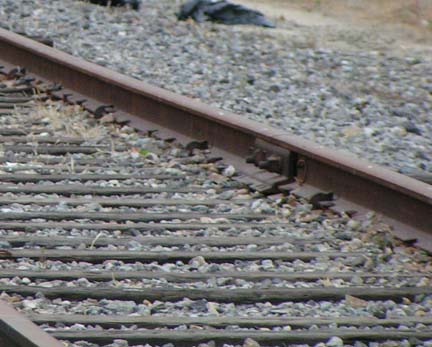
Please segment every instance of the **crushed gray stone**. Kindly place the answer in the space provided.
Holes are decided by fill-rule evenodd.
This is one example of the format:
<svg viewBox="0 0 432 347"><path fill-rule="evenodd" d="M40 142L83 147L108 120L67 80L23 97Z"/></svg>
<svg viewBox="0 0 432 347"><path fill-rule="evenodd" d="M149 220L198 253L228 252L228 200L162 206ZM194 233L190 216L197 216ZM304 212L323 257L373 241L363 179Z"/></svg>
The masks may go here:
<svg viewBox="0 0 432 347"><path fill-rule="evenodd" d="M335 40L358 40L359 48L355 50L320 47L306 43L314 41L310 28L298 29L295 23L278 20L278 30L297 30L295 35L285 37L272 30L240 26L227 26L209 23L198 24L177 21L175 13L178 9L178 2L169 0L145 0L140 10L108 9L81 1L25 0L21 1L1 0L0 21L4 27L34 35L45 36L54 40L55 47L120 72L181 94L192 97L252 119L318 142L323 145L348 151L360 157L405 173L432 172L432 124L430 120L432 109L432 59L422 52L413 51L402 57L380 49L386 40L371 32L377 44L367 43L368 34L346 32Z"/></svg>

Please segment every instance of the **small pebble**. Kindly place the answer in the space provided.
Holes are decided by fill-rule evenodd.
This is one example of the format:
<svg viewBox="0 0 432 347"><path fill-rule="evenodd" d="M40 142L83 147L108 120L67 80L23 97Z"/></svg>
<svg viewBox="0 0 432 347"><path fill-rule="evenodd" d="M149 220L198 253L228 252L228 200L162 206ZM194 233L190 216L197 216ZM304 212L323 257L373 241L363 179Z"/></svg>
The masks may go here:
<svg viewBox="0 0 432 347"><path fill-rule="evenodd" d="M327 347L343 347L344 343L342 339L338 337L333 337L329 339L326 344Z"/></svg>
<svg viewBox="0 0 432 347"><path fill-rule="evenodd" d="M243 346L244 347L260 347L260 344L256 341L251 338L248 338L244 341Z"/></svg>
<svg viewBox="0 0 432 347"><path fill-rule="evenodd" d="M223 174L223 175L227 177L231 177L234 176L235 172L236 172L235 168L231 165L228 166L228 167L224 169Z"/></svg>

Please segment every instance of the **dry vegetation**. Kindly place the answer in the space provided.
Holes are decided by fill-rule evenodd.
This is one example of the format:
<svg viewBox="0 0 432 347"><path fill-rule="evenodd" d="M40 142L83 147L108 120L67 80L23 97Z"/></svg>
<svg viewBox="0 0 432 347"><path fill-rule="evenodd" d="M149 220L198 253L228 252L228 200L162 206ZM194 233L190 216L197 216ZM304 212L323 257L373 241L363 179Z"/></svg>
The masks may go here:
<svg viewBox="0 0 432 347"><path fill-rule="evenodd" d="M351 32L361 32L364 39L368 39L365 35L369 32L371 42L378 33L382 38L384 48L409 50L413 49L428 50L432 47L432 0L235 0L241 3L258 9L270 16L298 24L302 27L320 27L320 30L314 30L317 35L330 35L325 31L331 27L330 34L334 40L334 32ZM393 43L387 46L388 41Z"/></svg>
<svg viewBox="0 0 432 347"><path fill-rule="evenodd" d="M432 19L432 1L428 0L331 0L284 0L288 3L309 11L317 11L325 15L339 17L346 17L358 20L373 21L384 23L405 24L431 29L430 26Z"/></svg>
<svg viewBox="0 0 432 347"><path fill-rule="evenodd" d="M100 125L95 122L90 125L88 121L88 114L78 105L65 105L55 102L45 102L37 105L32 114L30 115L33 119L48 123L53 130L60 130L65 131L68 136L80 136L88 140L101 138L106 134L106 130Z"/></svg>
<svg viewBox="0 0 432 347"><path fill-rule="evenodd" d="M240 2L273 6L280 9L295 9L310 12L319 13L326 16L348 20L375 22L386 24L404 24L427 29L432 30L432 0L263 0L240 0Z"/></svg>

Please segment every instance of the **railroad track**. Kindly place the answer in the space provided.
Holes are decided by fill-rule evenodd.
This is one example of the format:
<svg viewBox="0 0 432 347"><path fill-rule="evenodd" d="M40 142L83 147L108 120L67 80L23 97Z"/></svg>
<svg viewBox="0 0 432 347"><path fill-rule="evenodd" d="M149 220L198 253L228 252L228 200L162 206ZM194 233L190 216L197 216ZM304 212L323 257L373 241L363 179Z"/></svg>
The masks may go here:
<svg viewBox="0 0 432 347"><path fill-rule="evenodd" d="M302 345L343 346L366 346L369 341L387 346L411 346L432 344L432 313L431 259L424 251L410 246L416 238L424 249L430 249L431 197L430 186L390 172L339 159L308 142L290 143L284 134L256 128L251 122L238 123L222 114L150 88L143 91L138 83L71 58L1 30L0 47L3 68L0 83L0 210L0 296L28 318L22 318L6 306L0 306L1 331L0 340L12 346L54 346L58 343L43 334L30 320L55 338L71 346L151 346L236 345L249 347ZM363 211L358 205L386 214L356 217L352 210ZM252 142L255 147L248 161L257 164L258 168L239 159ZM385 222L397 220L406 225L394 230ZM372 191L384 194L379 202L371 199ZM150 115L148 121L137 120L140 115ZM14 65L25 65L34 75ZM208 149L207 139L217 149ZM348 185L361 182L361 187ZM393 237L392 231L404 241Z"/></svg>

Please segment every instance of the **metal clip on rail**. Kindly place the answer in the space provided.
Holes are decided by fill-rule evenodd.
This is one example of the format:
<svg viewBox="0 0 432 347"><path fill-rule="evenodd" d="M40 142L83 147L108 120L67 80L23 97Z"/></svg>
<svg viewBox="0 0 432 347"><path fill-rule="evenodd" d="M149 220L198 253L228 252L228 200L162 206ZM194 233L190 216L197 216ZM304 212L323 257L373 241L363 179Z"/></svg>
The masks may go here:
<svg viewBox="0 0 432 347"><path fill-rule="evenodd" d="M253 164L259 168L265 170L285 176L286 180L280 182L276 186L279 193L286 194L292 193L310 202L316 208L322 208L329 207L334 205L334 196L333 192L325 191L305 184L307 180L308 167L306 158L301 157L295 152L279 147L258 139L254 147L251 148L252 154L246 158L246 162Z"/></svg>
<svg viewBox="0 0 432 347"><path fill-rule="evenodd" d="M251 148L252 154L246 158L246 162L253 164L261 169L280 174L286 177L290 180L293 180L296 175L296 164L297 154L293 152L271 144L259 139L257 139L254 147Z"/></svg>
<svg viewBox="0 0 432 347"><path fill-rule="evenodd" d="M274 145L260 139L256 139L254 146L250 148L251 155L246 158L247 163L255 165L259 170L257 171L251 170L251 172L246 174L250 177L242 180L253 189L267 195L273 195L278 194L282 191L278 188L295 181L296 171L296 166L297 154L291 151Z"/></svg>

